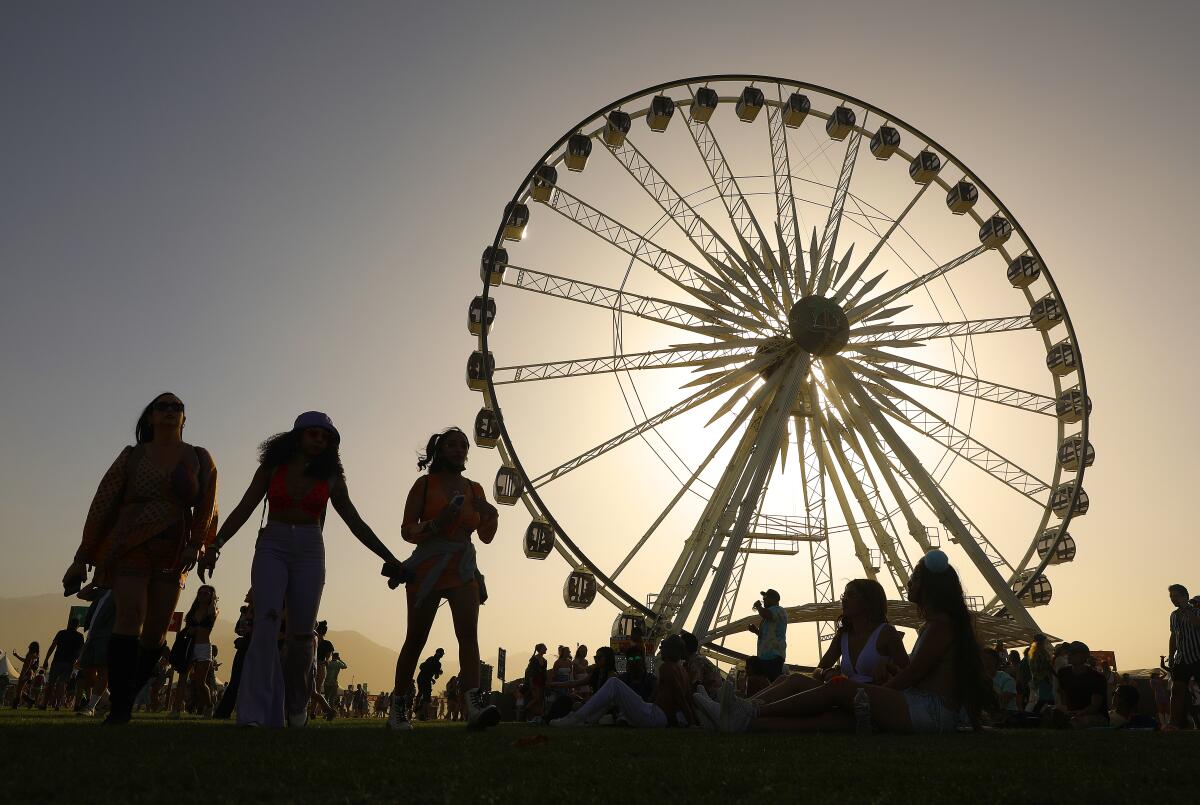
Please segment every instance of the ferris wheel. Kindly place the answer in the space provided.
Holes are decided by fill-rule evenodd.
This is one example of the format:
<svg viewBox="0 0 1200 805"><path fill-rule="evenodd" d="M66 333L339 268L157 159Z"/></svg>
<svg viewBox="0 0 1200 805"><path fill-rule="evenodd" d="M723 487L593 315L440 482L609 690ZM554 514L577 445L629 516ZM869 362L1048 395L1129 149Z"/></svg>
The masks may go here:
<svg viewBox="0 0 1200 805"><path fill-rule="evenodd" d="M1067 526L1090 507L1081 481L1095 454L1087 436L1090 410L1079 343L1059 289L1027 233L981 179L945 148L888 112L834 90L772 77L721 75L663 83L604 106L555 141L520 182L481 261L482 292L469 303L469 330L479 341L467 364L467 384L484 398L474 425L475 444L501 452L494 497L529 511L523 552L533 560L557 553L568 563L563 593L567 607L587 608L598 594L657 633L687 627L708 642L731 638L750 624L735 616L740 591L752 578L785 588L790 621L815 623L819 641L830 639L838 612L836 579L865 576L883 583L901 620L916 617L902 602L913 564L932 547L952 553L985 637L1016 642L1039 630L1029 609L1049 603L1052 591L1046 568L1073 560L1077 548Z"/></svg>

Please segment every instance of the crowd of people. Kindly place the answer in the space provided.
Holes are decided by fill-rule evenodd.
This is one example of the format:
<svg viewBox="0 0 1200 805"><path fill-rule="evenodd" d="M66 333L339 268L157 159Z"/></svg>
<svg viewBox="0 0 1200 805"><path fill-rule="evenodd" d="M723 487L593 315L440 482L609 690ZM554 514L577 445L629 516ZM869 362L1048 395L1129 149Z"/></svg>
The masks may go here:
<svg viewBox="0 0 1200 805"><path fill-rule="evenodd" d="M699 726L724 731L872 731L933 733L986 728L1139 729L1177 730L1200 727L1200 600L1189 599L1186 588L1173 584L1169 591L1172 604L1170 652L1146 682L1156 701L1158 718L1145 713L1142 690L1130 674L1122 674L1078 640L1053 645L1040 633L1023 650L981 645L957 575L943 552L934 550L916 565L906 592L924 619L911 652L905 649L903 634L888 622L886 592L876 580L854 579L845 586L839 626L817 668L786 672L786 618L775 590L763 591L754 609L760 621L750 627L758 636L758 651L723 678L711 661L698 652L698 639L686 631L663 639L650 673L645 655L636 645L625 654L625 670L619 674L609 648L599 650L590 665L561 645L555 665L547 671L544 644L536 646L517 692L518 718L563 727L623 722L636 727Z"/></svg>
<svg viewBox="0 0 1200 805"><path fill-rule="evenodd" d="M90 602L83 622L72 621L52 638L43 657L39 643L11 655L21 665L16 680L0 677L0 699L13 707L72 708L84 715L107 709L106 725L125 725L137 710L231 718L244 727L303 727L313 718L380 717L391 730L412 730L412 719L449 718L482 730L501 721L500 708L481 687L477 612L488 597L473 538L490 544L499 518L480 485L464 476L470 441L457 427L430 436L405 503L401 537L415 548L400 560L362 519L351 499L339 452L341 435L327 414L308 411L259 446L259 465L240 501L218 529L216 464L208 451L184 442L185 405L175 394L155 396L136 421L134 446L124 448L104 475L86 518L79 547L63 578L64 593ZM1171 645L1150 685L1159 717L1147 719L1139 710L1140 689L1077 641L1054 646L1041 634L1022 652L980 644L959 578L944 552L932 549L914 567L905 593L923 618L911 651L887 617L887 597L878 582L859 578L846 584L837 631L815 670L786 666L788 616L775 589L764 590L754 605L757 652L724 675L688 631L646 638L637 630L619 649L559 646L552 663L545 644L537 644L514 691L516 718L562 727L612 723L644 728L692 726L724 731L882 731L932 733L991 726L1106 727L1184 729L1200 724L1200 609L1182 585L1171 585ZM407 626L391 692L372 696L364 684L341 686L338 675L348 667L328 638L328 623L317 621L327 565L322 529L330 503L362 545L379 557L389 587L406 586ZM220 596L211 582L224 548L263 504L248 590L240 609L228 683L217 682L218 654L211 637L220 613ZM444 648L420 661L442 599L448 603L458 644L459 671L436 698L432 686L443 674ZM181 591L194 568L201 582L170 647L165 642Z"/></svg>

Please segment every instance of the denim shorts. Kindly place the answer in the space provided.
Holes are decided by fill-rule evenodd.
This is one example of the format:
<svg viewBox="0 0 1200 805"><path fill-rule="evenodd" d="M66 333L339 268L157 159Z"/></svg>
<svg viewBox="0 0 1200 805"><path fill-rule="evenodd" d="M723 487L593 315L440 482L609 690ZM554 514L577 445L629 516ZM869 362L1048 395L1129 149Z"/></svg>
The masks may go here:
<svg viewBox="0 0 1200 805"><path fill-rule="evenodd" d="M915 688L910 688L903 691L908 706L913 732L925 734L955 732L958 721L958 712L948 708L941 697L931 692Z"/></svg>

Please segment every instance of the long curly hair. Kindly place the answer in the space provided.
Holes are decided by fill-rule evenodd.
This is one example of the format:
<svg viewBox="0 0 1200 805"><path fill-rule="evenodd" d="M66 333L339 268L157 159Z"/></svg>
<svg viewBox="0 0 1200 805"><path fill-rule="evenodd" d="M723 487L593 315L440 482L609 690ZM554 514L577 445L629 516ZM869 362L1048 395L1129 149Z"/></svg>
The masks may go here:
<svg viewBox="0 0 1200 805"><path fill-rule="evenodd" d="M300 451L302 431L293 430L276 434L263 441L259 447L259 462L262 466L272 469L285 465ZM318 480L340 479L346 476L340 457L340 441L331 438L324 451L312 459L303 474Z"/></svg>
<svg viewBox="0 0 1200 805"><path fill-rule="evenodd" d="M990 683L984 675L979 641L974 626L974 615L967 607L960 579L956 571L950 566L939 572L930 571L922 560L913 568L910 585L915 581L917 597L912 600L926 619L932 614L943 615L950 620L954 637L952 648L955 664L954 684L956 693L971 721L973 727L978 728L980 711L990 689Z"/></svg>
<svg viewBox="0 0 1200 805"><path fill-rule="evenodd" d="M466 434L459 427L451 427L432 435L428 440L424 452L420 455L417 464L419 470L433 472L438 472L444 469L444 463L439 456L439 448L442 441L448 434L457 433L466 438Z"/></svg>

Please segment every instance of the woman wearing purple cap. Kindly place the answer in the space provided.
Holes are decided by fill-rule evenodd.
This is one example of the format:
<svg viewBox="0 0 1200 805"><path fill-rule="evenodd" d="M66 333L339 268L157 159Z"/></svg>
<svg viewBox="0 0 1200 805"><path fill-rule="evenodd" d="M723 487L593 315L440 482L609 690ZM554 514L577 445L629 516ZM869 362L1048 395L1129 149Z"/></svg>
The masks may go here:
<svg viewBox="0 0 1200 805"><path fill-rule="evenodd" d="M289 726L303 726L307 720L307 704L312 694L313 634L325 578L325 560L322 530L327 505L330 501L356 538L386 563L398 561L362 519L350 498L339 454L340 435L330 418L322 412L307 412L296 418L293 430L271 437L260 445L260 463L243 498L224 523L200 566L201 579L215 568L221 547L242 527L263 497L267 502L266 526L259 531L251 572L255 621L243 668L237 704L238 724L246 726L283 726L285 710ZM288 635L285 667L281 667L276 641L280 619L286 610Z"/></svg>

